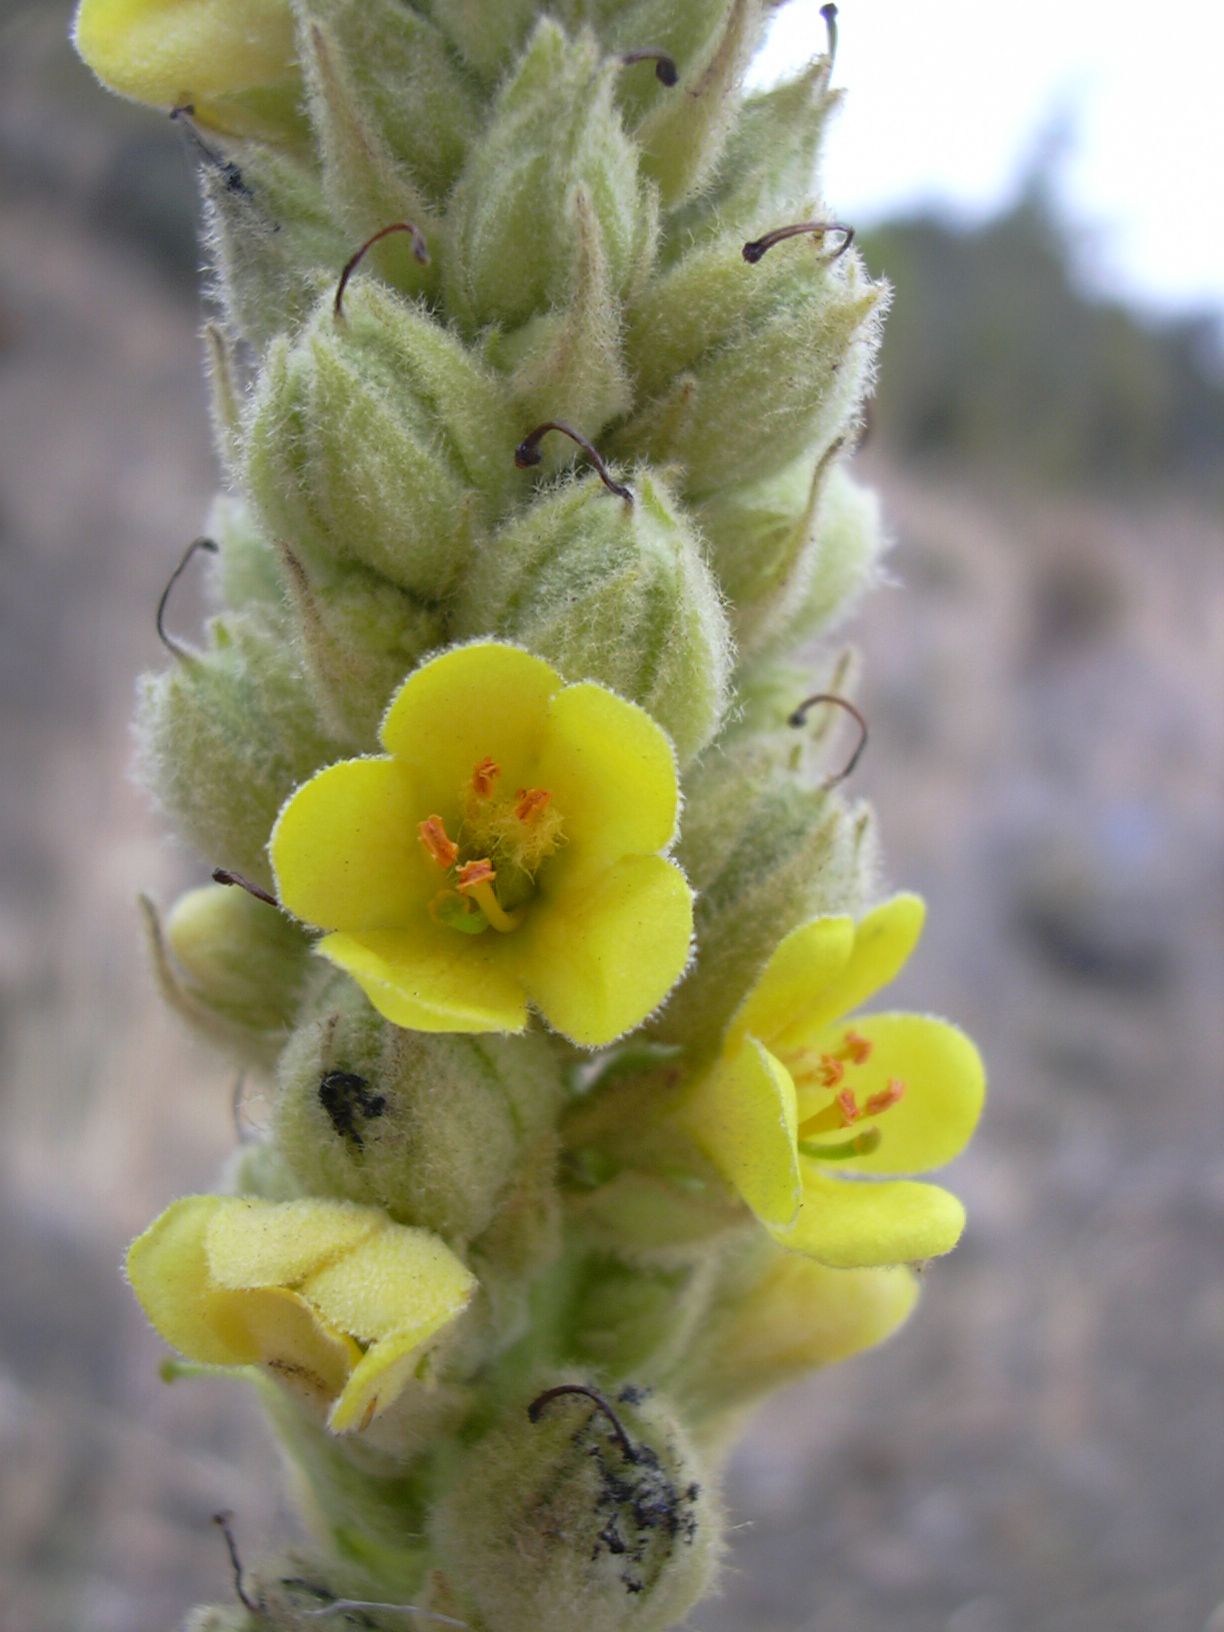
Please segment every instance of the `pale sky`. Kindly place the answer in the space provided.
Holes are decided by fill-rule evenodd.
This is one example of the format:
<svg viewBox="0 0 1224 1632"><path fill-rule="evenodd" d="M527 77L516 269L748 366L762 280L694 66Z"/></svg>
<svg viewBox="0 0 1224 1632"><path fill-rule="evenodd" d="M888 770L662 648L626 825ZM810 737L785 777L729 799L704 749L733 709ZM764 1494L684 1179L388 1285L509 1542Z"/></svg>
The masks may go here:
<svg viewBox="0 0 1224 1632"><path fill-rule="evenodd" d="M825 183L830 206L854 223L926 202L947 206L970 218L988 213L1006 200L1035 141L1058 114L1069 114L1073 135L1060 192L1068 215L1084 233L1082 264L1100 288L1160 310L1224 305L1224 11L1217 0L1113 0L938 0L840 0L838 60L834 80L850 93L827 147ZM752 79L762 84L782 76L824 48L820 0L791 0L779 15Z"/></svg>

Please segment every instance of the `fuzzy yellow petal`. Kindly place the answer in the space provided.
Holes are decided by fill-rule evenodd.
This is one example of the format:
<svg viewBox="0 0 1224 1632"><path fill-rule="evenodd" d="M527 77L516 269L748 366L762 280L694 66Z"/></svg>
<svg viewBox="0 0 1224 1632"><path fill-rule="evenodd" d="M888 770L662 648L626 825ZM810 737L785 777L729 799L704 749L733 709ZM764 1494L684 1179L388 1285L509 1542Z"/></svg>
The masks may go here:
<svg viewBox="0 0 1224 1632"><path fill-rule="evenodd" d="M280 1202L244 1197L219 1197L208 1221L205 1244L212 1283L234 1290L296 1285L305 1277L354 1250L379 1229L383 1216L374 1209L353 1203L315 1198Z"/></svg>
<svg viewBox="0 0 1224 1632"><path fill-rule="evenodd" d="M205 1240L210 1221L227 1198L191 1195L172 1204L131 1244L126 1261L127 1276L145 1313L161 1337L176 1350L202 1363L223 1365L246 1364L255 1358L240 1301L214 1285L209 1270Z"/></svg>
<svg viewBox="0 0 1224 1632"><path fill-rule="evenodd" d="M104 83L125 96L167 109L188 102L195 104L248 91L292 84L297 78L292 10L285 0L121 0L81 0L73 33L79 54Z"/></svg>
<svg viewBox="0 0 1224 1632"><path fill-rule="evenodd" d="M515 966L517 936L502 936L490 930L479 936L465 936L436 925L423 908L401 928L356 934L334 933L323 938L315 950L352 975L379 1013L400 1027L431 1032L518 1032L526 1025L526 997Z"/></svg>
<svg viewBox="0 0 1224 1632"><path fill-rule="evenodd" d="M544 660L501 643L484 642L449 650L412 673L391 702L380 729L382 745L405 766L419 792L419 819L436 812L447 818L460 806L462 792L476 764L490 755L500 767L502 786L538 785L535 767L550 698L563 685L559 676Z"/></svg>
<svg viewBox="0 0 1224 1632"><path fill-rule="evenodd" d="M770 1377L839 1363L886 1340L905 1322L916 1304L919 1291L918 1277L906 1266L859 1269L835 1269L795 1252L781 1251L772 1259L766 1273L747 1292L730 1334L735 1368L749 1375L756 1370Z"/></svg>
<svg viewBox="0 0 1224 1632"><path fill-rule="evenodd" d="M390 928L425 912L425 903L438 887L437 871L422 851L417 824L427 814L403 767L390 758L372 757L341 762L318 773L296 791L283 808L271 835L269 849L280 903L306 923L326 929L360 931Z"/></svg>
<svg viewBox="0 0 1224 1632"><path fill-rule="evenodd" d="M852 1030L872 1043L870 1059L847 1075L860 1106L892 1080L904 1083L903 1097L878 1117L865 1119L856 1129L876 1124L881 1138L876 1150L841 1161L838 1169L884 1174L927 1172L942 1166L963 1151L977 1125L985 1094L984 1066L975 1045L962 1031L944 1020L912 1014L884 1014L853 1017ZM832 1027L825 1036L824 1046L833 1051L844 1036L844 1027Z"/></svg>
<svg viewBox="0 0 1224 1632"><path fill-rule="evenodd" d="M958 1241L964 1225L964 1210L958 1199L938 1186L909 1180L868 1181L836 1178L811 1161L803 1162L803 1203L796 1221L788 1227L771 1229L779 1244L836 1268L860 1268L918 1261L948 1252Z"/></svg>
<svg viewBox="0 0 1224 1632"><path fill-rule="evenodd" d="M807 1003L795 1015L779 1044L791 1045L808 1041L823 1027L851 1012L892 981L908 960L920 936L926 911L920 896L900 893L869 912L856 926L853 946L844 968L821 989L811 991Z"/></svg>
<svg viewBox="0 0 1224 1632"><path fill-rule="evenodd" d="M849 916L824 916L802 924L785 936L770 958L749 995L733 1017L728 1031L727 1048L732 1050L747 1033L755 1036L771 1047L775 1039L785 1034L800 1015L805 1017L820 997L846 970L855 942L855 924Z"/></svg>
<svg viewBox="0 0 1224 1632"><path fill-rule="evenodd" d="M537 785L550 789L556 808L563 814L566 848L562 858L568 865L583 866L632 854L653 854L667 847L675 834L678 812L677 764L669 738L645 711L593 682L567 686L553 698L549 708L541 753L534 775Z"/></svg>
<svg viewBox="0 0 1224 1632"><path fill-rule="evenodd" d="M305 1297L287 1288L270 1286L251 1291L230 1294L241 1313L249 1343L249 1361L260 1363L292 1388L325 1403L341 1392L362 1356L361 1348L345 1333L329 1325Z"/></svg>
<svg viewBox="0 0 1224 1632"><path fill-rule="evenodd" d="M631 855L596 874L567 873L562 891L535 904L521 935L520 965L529 998L553 1028L583 1046L602 1046L637 1025L661 1003L683 972L688 959L692 930L692 893L681 871L672 863L656 855Z"/></svg>
<svg viewBox="0 0 1224 1632"><path fill-rule="evenodd" d="M681 1119L699 1145L762 1221L778 1231L795 1220L802 1202L802 1174L796 1150L796 1096L791 1076L758 1039L750 1038L702 1078L680 1112Z"/></svg>

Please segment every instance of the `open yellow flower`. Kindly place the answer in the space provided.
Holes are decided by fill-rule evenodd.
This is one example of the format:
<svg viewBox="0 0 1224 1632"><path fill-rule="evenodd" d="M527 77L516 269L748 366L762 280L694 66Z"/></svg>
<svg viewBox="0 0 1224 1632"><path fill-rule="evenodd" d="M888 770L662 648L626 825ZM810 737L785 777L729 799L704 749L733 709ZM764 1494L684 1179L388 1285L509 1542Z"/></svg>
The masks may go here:
<svg viewBox="0 0 1224 1632"><path fill-rule="evenodd" d="M544 660L502 643L480 643L450 650L416 670L396 693L379 732L388 755L346 761L324 770L296 791L279 816L269 847L281 904L306 922L328 930L316 950L353 975L380 1013L400 1026L430 1032L520 1031L530 1002L557 1031L585 1047L606 1044L644 1019L667 995L687 963L692 925L692 895L679 868L662 854L674 838L678 807L676 765L668 738L644 711L595 683L566 684Z"/></svg>
<svg viewBox="0 0 1224 1632"><path fill-rule="evenodd" d="M984 1072L976 1047L959 1029L937 1018L895 1013L843 1016L889 982L906 962L921 932L925 908L917 897L899 894L856 923L848 917L828 915L803 924L784 938L731 1022L718 1060L687 1095L678 1114L685 1127L780 1243L834 1267L862 1267L920 1260L951 1250L963 1229L964 1211L955 1196L929 1183L880 1176L930 1171L959 1154L975 1128L984 1096Z"/></svg>
<svg viewBox="0 0 1224 1632"><path fill-rule="evenodd" d="M415 1375L432 1339L465 1308L477 1285L472 1275L442 1241L425 1230L394 1224L380 1209L332 1200L271 1201L208 1195L187 1197L171 1205L129 1248L127 1276L150 1321L167 1342L194 1361L224 1366L259 1365L299 1392L329 1407L328 1426L335 1432L364 1428L390 1406Z"/></svg>
<svg viewBox="0 0 1224 1632"><path fill-rule="evenodd" d="M74 40L79 54L105 85L122 95L166 110L191 105L198 121L234 135L274 136L294 125L302 84L295 56L293 15L288 0L80 0L74 27Z"/></svg>

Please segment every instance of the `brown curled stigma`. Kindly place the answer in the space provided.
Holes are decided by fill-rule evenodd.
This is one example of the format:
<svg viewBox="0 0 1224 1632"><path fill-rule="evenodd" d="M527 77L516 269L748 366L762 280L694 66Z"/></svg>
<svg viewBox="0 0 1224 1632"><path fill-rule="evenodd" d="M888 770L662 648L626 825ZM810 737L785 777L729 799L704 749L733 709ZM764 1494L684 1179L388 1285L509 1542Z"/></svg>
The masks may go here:
<svg viewBox="0 0 1224 1632"><path fill-rule="evenodd" d="M867 745L869 736L868 724L863 714L854 703L836 693L816 693L804 700L787 718L787 724L798 729L805 724L809 711L817 705L826 704L841 708L854 719L859 728L859 739L849 759L841 771L826 779L823 786L828 791L847 779L854 771Z"/></svg>
<svg viewBox="0 0 1224 1632"><path fill-rule="evenodd" d="M838 7L830 1L820 7L820 14L826 24L828 71L831 76L836 57L838 38L838 28L837 23Z"/></svg>
<svg viewBox="0 0 1224 1632"><path fill-rule="evenodd" d="M561 1384L544 1391L527 1408L528 1419L534 1424L538 1422L544 1409L556 1399L569 1395L581 1396L591 1401L595 1408L607 1418L613 1428L613 1436L627 1461L635 1464L638 1460L638 1454L619 1417L606 1399L590 1386L579 1384Z"/></svg>
<svg viewBox="0 0 1224 1632"><path fill-rule="evenodd" d="M780 242L803 234L812 234L823 238L826 234L835 232L843 235L843 240L836 250L827 258L831 261L837 260L850 248L855 236L855 229L840 223L813 221L793 224L775 229L759 238L745 243L742 249L743 259L751 264L758 263L770 249Z"/></svg>
<svg viewBox="0 0 1224 1632"><path fill-rule="evenodd" d="M660 83L670 88L678 84L679 74L676 62L670 55L658 48L643 48L622 53L619 60L623 66L630 66L642 61L650 60L655 62L655 76Z"/></svg>
<svg viewBox="0 0 1224 1632"><path fill-rule="evenodd" d="M413 255L422 266L430 265L430 258L425 238L418 227L410 221L398 221L385 226L370 237L358 248L345 264L341 272L334 299L334 315L337 320L343 321L343 297L350 279L364 257L373 246L390 235L405 232L411 235Z"/></svg>
<svg viewBox="0 0 1224 1632"><path fill-rule="evenodd" d="M279 909L280 904L274 896L252 881L238 872L220 867L214 867L210 875L214 882L221 885L237 887L256 899Z"/></svg>
<svg viewBox="0 0 1224 1632"><path fill-rule="evenodd" d="M233 1514L227 1510L212 1515L212 1521L222 1532L232 1568L235 1594L244 1608L253 1615L258 1615L262 1607L259 1603L251 1598L246 1589L243 1569L231 1525Z"/></svg>
<svg viewBox="0 0 1224 1632"><path fill-rule="evenodd" d="M513 453L516 468L525 469L538 465L543 458L538 445L547 432L557 431L574 441L585 453L608 490L629 504L633 504L633 493L627 486L614 480L599 452L585 436L563 422L551 421L539 425L522 440Z"/></svg>
<svg viewBox="0 0 1224 1632"><path fill-rule="evenodd" d="M155 617L156 629L159 639L170 653L180 659L188 659L189 653L166 632L164 620L170 596L175 585L196 552L201 549L214 554L218 553L218 544L210 538L197 536L188 546L171 574L158 601Z"/></svg>

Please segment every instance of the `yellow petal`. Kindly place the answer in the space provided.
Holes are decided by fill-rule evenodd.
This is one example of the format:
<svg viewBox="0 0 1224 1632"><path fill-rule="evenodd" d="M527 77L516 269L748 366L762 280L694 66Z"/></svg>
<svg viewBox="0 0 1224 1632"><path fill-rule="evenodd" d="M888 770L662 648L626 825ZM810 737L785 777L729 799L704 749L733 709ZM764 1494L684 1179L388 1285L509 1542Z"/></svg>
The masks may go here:
<svg viewBox="0 0 1224 1632"><path fill-rule="evenodd" d="M785 1229L796 1217L802 1202L802 1176L796 1150L796 1108L794 1087L788 1072L757 1039L750 1037L731 1055L719 1062L697 1085L680 1112L680 1121L757 1216L774 1230Z"/></svg>
<svg viewBox="0 0 1224 1632"><path fill-rule="evenodd" d="M560 858L579 866L632 854L653 854L666 848L674 836L678 812L678 785L674 751L666 735L645 711L594 682L568 686L551 699L535 783L552 791L555 807L563 814L566 846Z"/></svg>
<svg viewBox="0 0 1224 1632"><path fill-rule="evenodd" d="M849 959L839 976L813 998L801 1028L805 1035L850 1012L891 982L908 960L920 937L925 916L925 903L914 894L898 894L869 912L856 926L854 942Z"/></svg>
<svg viewBox="0 0 1224 1632"><path fill-rule="evenodd" d="M370 1343L423 1324L433 1329L456 1315L470 1299L478 1283L459 1257L438 1237L425 1229L395 1224L383 1216L379 1229L336 1261L307 1277L298 1290L314 1304L330 1326L349 1333L363 1343Z"/></svg>
<svg viewBox="0 0 1224 1632"><path fill-rule="evenodd" d="M293 15L287 0L81 0L73 31L78 52L103 82L120 93L146 103L169 108L248 91L286 84L296 79Z"/></svg>
<svg viewBox="0 0 1224 1632"><path fill-rule="evenodd" d="M755 985L730 1022L726 1047L733 1050L747 1033L758 1037L769 1047L802 1017L805 1022L813 1006L844 971L850 959L855 939L855 923L849 916L825 916L804 923L785 936L771 956Z"/></svg>
<svg viewBox="0 0 1224 1632"><path fill-rule="evenodd" d="M414 922L400 928L355 934L335 933L324 937L315 950L352 975L379 1013L400 1027L431 1032L518 1032L526 1025L526 997L515 966L517 932L503 936L491 930L477 936L463 935L436 925L423 910Z"/></svg>
<svg viewBox="0 0 1224 1632"><path fill-rule="evenodd" d="M244 1364L256 1359L241 1306L232 1295L217 1288L211 1278L205 1247L206 1232L214 1215L230 1199L213 1196L191 1196L173 1203L131 1245L125 1262L129 1281L150 1322L166 1342L187 1356L202 1363L223 1365Z"/></svg>
<svg viewBox="0 0 1224 1632"><path fill-rule="evenodd" d="M230 1294L245 1323L253 1361L257 1360L290 1388L323 1404L329 1404L344 1388L355 1366L363 1359L361 1348L346 1334L328 1325L302 1294L280 1287L265 1287L258 1290Z"/></svg>
<svg viewBox="0 0 1224 1632"><path fill-rule="evenodd" d="M500 786L513 792L517 786L540 785L534 772L549 700L563 682L544 660L501 643L484 642L450 650L415 670L392 700L379 732L383 746L407 768L424 804L418 820L436 812L449 819L460 806L462 792L478 762L490 755L501 769Z"/></svg>
<svg viewBox="0 0 1224 1632"><path fill-rule="evenodd" d="M854 1016L846 1025L830 1028L814 1046L832 1053L850 1028L873 1044L870 1057L863 1065L846 1070L845 1085L853 1090L860 1107L894 1080L904 1084L903 1097L880 1115L855 1124L855 1132L875 1124L881 1137L876 1150L838 1162L839 1169L885 1174L926 1172L938 1168L958 1155L970 1139L980 1116L985 1092L984 1066L975 1045L962 1031L944 1020L912 1014Z"/></svg>
<svg viewBox="0 0 1224 1632"><path fill-rule="evenodd" d="M232 1290L294 1286L311 1273L351 1252L385 1224L385 1216L378 1209L347 1202L314 1198L281 1202L245 1197L220 1197L207 1223L205 1246L212 1283Z"/></svg>
<svg viewBox="0 0 1224 1632"><path fill-rule="evenodd" d="M918 1279L909 1268L901 1266L861 1269L835 1269L794 1252L780 1251L759 1281L747 1290L724 1342L726 1350L716 1363L720 1369L740 1371L748 1379L755 1372L769 1378L835 1364L884 1341L906 1321L918 1298Z"/></svg>
<svg viewBox="0 0 1224 1632"><path fill-rule="evenodd" d="M400 765L386 756L345 761L323 770L300 787L282 809L268 847L281 903L304 922L321 928L360 931L393 928L412 917L425 914L427 901L440 885L438 869L425 855L418 836L418 822L429 815Z"/></svg>
<svg viewBox="0 0 1224 1632"><path fill-rule="evenodd" d="M797 1219L790 1227L771 1230L781 1245L836 1268L857 1268L913 1262L947 1253L957 1243L964 1225L964 1211L958 1199L936 1185L904 1180L858 1181L833 1177L815 1163L803 1161L803 1203Z"/></svg>
<svg viewBox="0 0 1224 1632"><path fill-rule="evenodd" d="M561 891L536 897L523 928L512 939L521 938L520 965L528 996L552 1028L585 1047L607 1044L642 1021L661 1003L681 975L688 960L692 929L692 894L679 868L659 856L629 856L598 874L566 873Z"/></svg>

